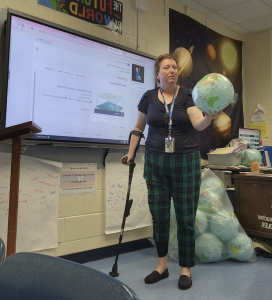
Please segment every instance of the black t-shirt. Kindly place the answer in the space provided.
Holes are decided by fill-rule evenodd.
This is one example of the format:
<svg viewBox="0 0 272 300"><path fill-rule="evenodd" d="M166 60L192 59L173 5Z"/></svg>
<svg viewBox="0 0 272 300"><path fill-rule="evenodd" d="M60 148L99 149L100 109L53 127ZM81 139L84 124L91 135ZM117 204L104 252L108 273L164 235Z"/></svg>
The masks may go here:
<svg viewBox="0 0 272 300"><path fill-rule="evenodd" d="M196 138L195 130L192 125L187 112L187 108L195 105L192 99L192 92L191 90L180 87L178 94L175 100L172 117L172 137L175 138L175 153L186 153L198 151L199 147ZM139 103L138 108L139 111L147 115L146 119L148 126L149 124L148 136L146 140L146 149L152 152L161 153L165 153L165 139L168 135L168 125L164 123L163 117L166 112L165 106L158 98L158 88L150 90L145 93ZM168 107L170 112L171 103Z"/></svg>

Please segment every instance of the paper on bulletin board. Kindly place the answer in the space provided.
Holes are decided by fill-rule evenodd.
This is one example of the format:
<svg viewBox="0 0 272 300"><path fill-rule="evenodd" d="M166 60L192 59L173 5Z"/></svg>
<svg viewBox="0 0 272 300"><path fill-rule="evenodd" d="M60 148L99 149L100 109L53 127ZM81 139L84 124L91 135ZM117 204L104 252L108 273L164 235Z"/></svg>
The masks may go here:
<svg viewBox="0 0 272 300"><path fill-rule="evenodd" d="M59 193L60 171L62 163L47 161L25 156L21 156L20 172L18 214L17 229L16 252L31 251L36 251L44 249L48 249L57 247L58 206ZM8 213L9 209L10 174L11 162L11 153L0 153L0 236L7 246Z"/></svg>
<svg viewBox="0 0 272 300"><path fill-rule="evenodd" d="M120 153L110 153L106 158L106 169L105 167L106 175L106 224L105 233L108 234L119 232L121 228L127 195L129 170L129 167L121 163L121 157ZM130 215L126 218L125 231L150 226L152 225L150 213L147 200L147 189L145 179L143 178L144 160L144 153L138 152L135 160L136 166L134 170L131 187L130 195L129 199L133 199L133 203L130 211Z"/></svg>
<svg viewBox="0 0 272 300"><path fill-rule="evenodd" d="M268 123L266 122L258 122L254 123L250 123L249 126L250 129L255 129L260 130L260 137L268 137Z"/></svg>
<svg viewBox="0 0 272 300"><path fill-rule="evenodd" d="M62 165L60 185L60 195L75 195L81 194L96 193L97 187L97 163L86 163L82 164L80 163L68 164L66 163Z"/></svg>

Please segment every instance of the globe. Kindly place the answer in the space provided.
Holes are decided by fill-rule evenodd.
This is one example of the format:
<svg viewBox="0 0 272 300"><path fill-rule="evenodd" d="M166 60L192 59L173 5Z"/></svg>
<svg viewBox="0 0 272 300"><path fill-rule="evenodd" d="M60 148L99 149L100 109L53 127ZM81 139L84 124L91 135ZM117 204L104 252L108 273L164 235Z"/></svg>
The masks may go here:
<svg viewBox="0 0 272 300"><path fill-rule="evenodd" d="M195 227L195 231L196 235L199 235L205 232L207 228L208 224L207 218L205 214L205 213L198 209L196 215Z"/></svg>
<svg viewBox="0 0 272 300"><path fill-rule="evenodd" d="M205 233L196 238L195 243L195 253L198 259L202 262L212 262L219 261L221 257L223 248L223 244L214 234L210 233Z"/></svg>
<svg viewBox="0 0 272 300"><path fill-rule="evenodd" d="M247 150L243 150L241 154L241 164L248 167L251 167L252 162L258 162L260 167L262 160L262 156L260 152L256 149L245 149Z"/></svg>
<svg viewBox="0 0 272 300"><path fill-rule="evenodd" d="M226 245L227 250L230 255L230 257L236 259L240 261L244 261L248 260L252 257L254 253L254 249L252 241L246 234L242 233L238 233L238 235L232 239L227 242Z"/></svg>
<svg viewBox="0 0 272 300"><path fill-rule="evenodd" d="M230 256L229 252L228 252L226 247L226 243L223 242L222 245L223 243L223 247L221 256L220 260L224 260L230 258Z"/></svg>
<svg viewBox="0 0 272 300"><path fill-rule="evenodd" d="M217 177L211 177L203 180L201 184L201 188L199 189L205 189L209 188L214 185L217 185L219 183L220 186L224 189L225 189L223 181L219 179L219 177L215 176Z"/></svg>
<svg viewBox="0 0 272 300"><path fill-rule="evenodd" d="M169 234L169 241L168 254L170 258L176 261L177 261L179 260L178 247L177 232L177 228L175 228L171 230Z"/></svg>
<svg viewBox="0 0 272 300"><path fill-rule="evenodd" d="M175 228L177 228L177 223L175 210L173 200L171 197L171 202L170 217L170 231L174 229Z"/></svg>
<svg viewBox="0 0 272 300"><path fill-rule="evenodd" d="M220 201L222 201L225 199L226 195L225 187L224 186L223 182L218 178L207 178L209 179L205 179L201 184L200 189L200 194L201 194L206 190L207 190L211 193L215 194L219 196Z"/></svg>
<svg viewBox="0 0 272 300"><path fill-rule="evenodd" d="M210 220L210 231L215 235L222 241L224 242L235 237L238 233L239 222L237 218L233 213L229 213L223 210L213 215Z"/></svg>
<svg viewBox="0 0 272 300"><path fill-rule="evenodd" d="M227 107L233 100L234 96L234 89L232 84L229 79L222 75L217 73L212 73L205 76L197 83L192 92L192 97L195 104L201 111L208 112L218 112L223 109Z"/></svg>
<svg viewBox="0 0 272 300"><path fill-rule="evenodd" d="M199 210L209 214L209 215L219 211L222 207L221 201L220 200L220 196L212 191L212 190L207 189L202 191L201 192L199 198L198 204L198 208Z"/></svg>

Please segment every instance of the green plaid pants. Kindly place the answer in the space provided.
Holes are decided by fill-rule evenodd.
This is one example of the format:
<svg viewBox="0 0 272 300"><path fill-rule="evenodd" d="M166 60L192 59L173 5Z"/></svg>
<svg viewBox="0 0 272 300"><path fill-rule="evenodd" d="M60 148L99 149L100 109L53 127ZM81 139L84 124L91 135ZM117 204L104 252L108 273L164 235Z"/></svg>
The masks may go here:
<svg viewBox="0 0 272 300"><path fill-rule="evenodd" d="M200 151L192 153L184 154L158 154L145 150L145 156L144 177L147 183L149 208L153 219L153 238L159 244L169 241L170 215L171 196L173 199L177 222L177 234L179 253L179 265L185 267L193 267L195 264L195 223L196 213L199 197L199 193L201 181L201 176Z"/></svg>

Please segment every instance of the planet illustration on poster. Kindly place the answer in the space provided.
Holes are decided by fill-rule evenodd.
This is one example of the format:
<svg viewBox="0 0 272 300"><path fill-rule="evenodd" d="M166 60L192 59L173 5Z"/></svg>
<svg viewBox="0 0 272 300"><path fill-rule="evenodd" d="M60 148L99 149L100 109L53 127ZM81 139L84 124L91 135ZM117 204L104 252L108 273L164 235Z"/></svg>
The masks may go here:
<svg viewBox="0 0 272 300"><path fill-rule="evenodd" d="M177 61L178 63L178 75L181 77L189 77L192 71L193 67L193 63L191 55L192 55L193 50L193 46L188 50L182 47L177 48L174 52L173 55Z"/></svg>
<svg viewBox="0 0 272 300"><path fill-rule="evenodd" d="M231 131L231 120L229 116L226 113L222 112L222 114L217 117L213 122L213 126L215 138L220 145L224 146L229 142Z"/></svg>
<svg viewBox="0 0 272 300"><path fill-rule="evenodd" d="M234 97L234 89L232 84L229 79L222 75L218 73L210 73L202 78L195 86L192 92L192 97L195 104L201 111L214 113L224 109L231 103Z"/></svg>
<svg viewBox="0 0 272 300"><path fill-rule="evenodd" d="M216 51L213 45L209 44L207 44L206 47L206 54L211 60L215 60L216 56Z"/></svg>

